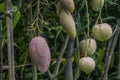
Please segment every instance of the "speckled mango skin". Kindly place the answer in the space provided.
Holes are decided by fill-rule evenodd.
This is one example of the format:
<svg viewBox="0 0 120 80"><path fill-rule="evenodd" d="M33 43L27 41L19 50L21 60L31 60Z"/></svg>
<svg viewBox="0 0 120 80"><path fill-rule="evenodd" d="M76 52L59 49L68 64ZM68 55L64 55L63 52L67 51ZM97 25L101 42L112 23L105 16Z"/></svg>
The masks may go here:
<svg viewBox="0 0 120 80"><path fill-rule="evenodd" d="M95 68L95 61L90 57L82 57L79 61L79 66L81 70L87 74L92 72Z"/></svg>
<svg viewBox="0 0 120 80"><path fill-rule="evenodd" d="M112 34L112 29L110 25L106 23L101 23L103 24L97 24L93 26L92 31L93 38L99 41L105 41L111 38Z"/></svg>
<svg viewBox="0 0 120 80"><path fill-rule="evenodd" d="M97 46L96 41L94 39L90 38L86 39L82 39L84 40L80 41L80 50L83 55L85 55L86 52L88 56L90 56L94 54L96 50Z"/></svg>
<svg viewBox="0 0 120 80"><path fill-rule="evenodd" d="M50 51L48 45L46 41L43 37L35 37L30 41L29 46L29 51L30 57L33 63L37 65L38 69L41 73L45 73L48 69L49 68L51 59L50 55Z"/></svg>

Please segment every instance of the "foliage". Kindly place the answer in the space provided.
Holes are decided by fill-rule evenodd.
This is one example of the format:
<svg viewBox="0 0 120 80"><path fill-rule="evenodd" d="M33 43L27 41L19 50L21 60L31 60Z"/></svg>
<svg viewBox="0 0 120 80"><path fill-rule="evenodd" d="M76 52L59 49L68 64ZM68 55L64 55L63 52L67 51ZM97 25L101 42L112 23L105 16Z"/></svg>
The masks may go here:
<svg viewBox="0 0 120 80"><path fill-rule="evenodd" d="M7 51L7 37L6 20L6 16L9 16L13 21L14 42L14 52L15 60L14 58L15 64L15 74L16 80L32 80L32 67L31 65L32 63L29 57L28 46L30 41L32 37L37 36L43 36L47 41L50 48L52 61L51 59L51 63L50 70L53 73L57 62L57 57L59 56L62 45L66 38L66 33L62 27L58 17L56 13L56 7L57 1L55 0L12 0L12 4L13 8L12 9L12 16L8 15L6 10L5 9L5 0L0 0L0 20L2 23L2 34L2 39L3 59L3 64L4 68L3 73L3 80L8 80L8 68L5 68L8 64ZM78 80L80 79L85 80L98 80L102 78L104 71L105 63L104 65L108 41L105 42L97 42L97 46L98 46L97 50L93 56L92 56L95 60L96 64L96 68L93 72L89 74L85 74L84 72L80 71L79 71L77 76ZM75 6L76 7L74 13L72 14L74 18L76 24L76 28L78 37L79 42L80 41L86 37L87 27L87 16L85 0L74 0ZM101 15L102 19L102 22L105 22L111 24L114 31L117 21L120 17L120 0L105 0L105 3L102 9ZM109 80L116 80L117 70L118 63L117 65L117 63L119 58L117 53L116 55L117 48L117 46L114 52L109 70ZM66 58L67 52L66 50L65 53L63 57L62 58L60 68L57 76L57 80L65 80L65 68L67 60ZM90 30L90 37L91 35L91 29L94 24L95 24L97 19L99 15L99 12L93 12L88 3L89 19L90 27L89 32ZM73 65L72 70L73 68L73 73L76 73L78 69L78 59L77 42L77 38L75 41L72 58L73 58ZM38 80L50 80L47 73L41 75L38 70ZM97 23L100 23L99 19Z"/></svg>

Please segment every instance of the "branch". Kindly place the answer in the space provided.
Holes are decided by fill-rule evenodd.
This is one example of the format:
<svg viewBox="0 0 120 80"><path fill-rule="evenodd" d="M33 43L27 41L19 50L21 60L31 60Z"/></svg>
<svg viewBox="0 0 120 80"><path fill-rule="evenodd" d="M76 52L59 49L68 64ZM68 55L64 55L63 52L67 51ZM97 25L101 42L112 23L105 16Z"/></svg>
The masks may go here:
<svg viewBox="0 0 120 80"><path fill-rule="evenodd" d="M108 72L111 60L115 47L117 43L118 38L120 30L120 28L117 24L116 27L117 28L114 36L113 35L109 43L110 44L112 44L107 47L109 47L107 51L107 54L105 62L105 71L103 76L103 80L108 80Z"/></svg>
<svg viewBox="0 0 120 80"><path fill-rule="evenodd" d="M15 76L14 63L14 49L13 42L14 44L13 39L13 32L12 25L13 27L12 23L12 19L11 18L7 16L6 18L7 30L7 35L8 49L8 56L9 70L9 80L15 80ZM11 0L7 0L6 3L6 9L9 15L12 16L11 10L12 8Z"/></svg>
<svg viewBox="0 0 120 80"><path fill-rule="evenodd" d="M17 68L28 66L31 66L33 64L21 64L23 65L18 65L14 67ZM9 69L9 66L2 66L2 70L6 70Z"/></svg>
<svg viewBox="0 0 120 80"><path fill-rule="evenodd" d="M57 75L59 71L61 60L64 53L66 49L68 43L69 37L69 36L68 34L64 42L62 47L61 48L60 53L58 57L55 69L53 73L53 75L50 71L49 69L48 72L47 72L51 80L53 80Z"/></svg>
<svg viewBox="0 0 120 80"><path fill-rule="evenodd" d="M73 72L72 65L73 61L72 56L74 45L74 40L70 38L68 46L66 55L67 61L66 69L65 72L65 76L66 80L73 80Z"/></svg>

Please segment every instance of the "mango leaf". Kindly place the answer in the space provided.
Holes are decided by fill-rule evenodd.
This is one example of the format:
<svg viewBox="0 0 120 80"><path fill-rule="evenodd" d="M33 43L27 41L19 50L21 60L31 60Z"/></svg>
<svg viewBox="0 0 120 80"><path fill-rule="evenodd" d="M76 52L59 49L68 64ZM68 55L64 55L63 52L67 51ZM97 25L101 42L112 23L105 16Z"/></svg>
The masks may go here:
<svg viewBox="0 0 120 80"><path fill-rule="evenodd" d="M16 26L16 25L20 19L21 13L20 15L20 11L17 11L13 16L13 28L17 27Z"/></svg>

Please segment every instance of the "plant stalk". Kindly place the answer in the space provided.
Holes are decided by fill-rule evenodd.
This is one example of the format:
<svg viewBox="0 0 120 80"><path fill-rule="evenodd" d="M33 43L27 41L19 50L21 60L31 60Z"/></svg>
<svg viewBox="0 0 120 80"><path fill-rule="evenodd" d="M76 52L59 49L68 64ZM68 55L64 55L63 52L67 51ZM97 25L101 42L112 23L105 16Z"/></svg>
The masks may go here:
<svg viewBox="0 0 120 80"><path fill-rule="evenodd" d="M90 20L89 15L88 6L88 2L89 1L85 0L86 8L87 21L87 37L91 36L89 35L90 31L89 33L90 28L89 30L90 21L88 20Z"/></svg>
<svg viewBox="0 0 120 80"><path fill-rule="evenodd" d="M35 64L32 64L32 72L33 76L32 74L32 80L37 80L37 68Z"/></svg>
<svg viewBox="0 0 120 80"><path fill-rule="evenodd" d="M11 27L13 27L12 23L12 19L11 18L7 16L6 18L7 30L7 40L8 44L7 42L8 46L8 58L9 62L8 60L9 66L9 80L15 80L15 76L14 63L14 47L13 42L14 44L13 37L13 28ZM11 0L7 0L6 3L6 10L11 17L12 17L12 11L11 13L12 7L12 5Z"/></svg>

